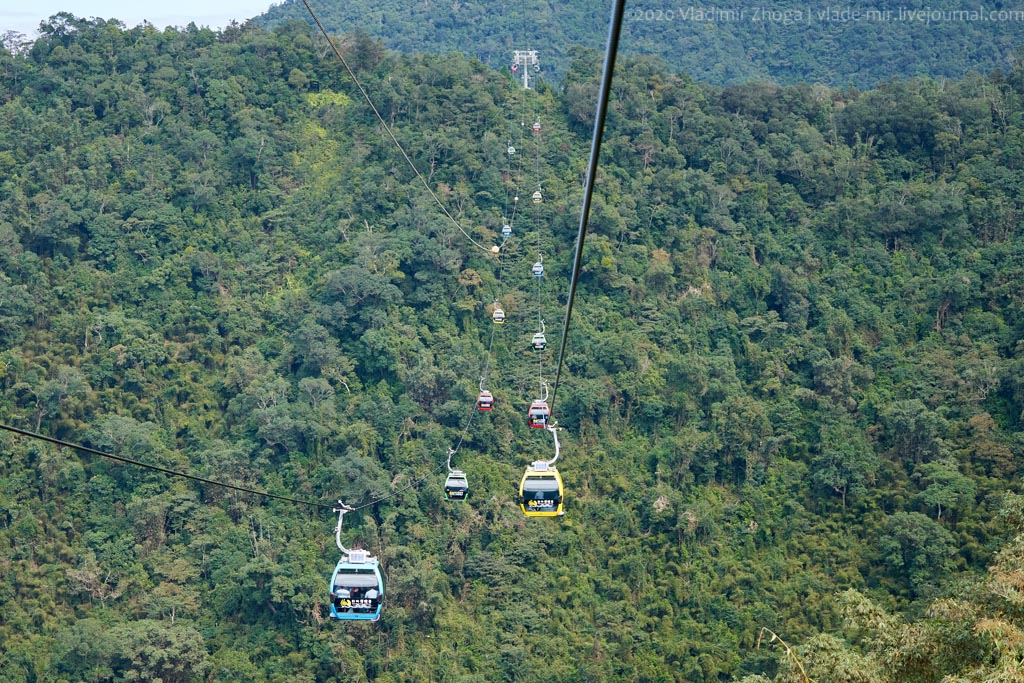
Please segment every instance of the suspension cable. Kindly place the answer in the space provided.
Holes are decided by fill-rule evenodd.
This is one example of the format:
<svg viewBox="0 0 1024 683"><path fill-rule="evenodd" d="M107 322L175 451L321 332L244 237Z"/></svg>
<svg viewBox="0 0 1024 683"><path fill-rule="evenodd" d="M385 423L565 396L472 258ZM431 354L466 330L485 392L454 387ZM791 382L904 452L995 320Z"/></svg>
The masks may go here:
<svg viewBox="0 0 1024 683"><path fill-rule="evenodd" d="M26 437L46 442L78 451L120 462L199 482L268 498L280 500L313 507L332 508L332 503L304 500L275 494L246 487L210 479L118 455L22 429L0 423L1 429Z"/></svg>
<svg viewBox="0 0 1024 683"><path fill-rule="evenodd" d="M392 141L415 175L443 213L473 245L490 253L494 248L485 246L473 239L473 238L451 214L429 185L399 142L350 67L333 40L310 5L308 0L303 0L303 3L325 39L340 62Z"/></svg>
<svg viewBox="0 0 1024 683"><path fill-rule="evenodd" d="M582 255L588 223L592 195L596 177L601 141L606 117L624 10L625 0L615 0L611 13L607 45L599 94L590 155L587 172L587 180L582 203L578 234L568 298L563 326L551 403L551 409L553 410L566 349L569 327L582 260Z"/></svg>

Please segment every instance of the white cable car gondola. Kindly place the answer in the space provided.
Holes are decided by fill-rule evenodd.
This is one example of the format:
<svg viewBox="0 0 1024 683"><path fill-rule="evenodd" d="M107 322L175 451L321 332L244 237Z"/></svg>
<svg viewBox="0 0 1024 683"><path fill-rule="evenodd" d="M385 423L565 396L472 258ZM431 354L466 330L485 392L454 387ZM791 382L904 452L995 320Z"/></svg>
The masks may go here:
<svg viewBox="0 0 1024 683"><path fill-rule="evenodd" d="M513 156L516 152L516 148L512 145L510 143L507 148L507 152L509 156Z"/></svg>
<svg viewBox="0 0 1024 683"><path fill-rule="evenodd" d="M503 225L501 230L501 234L503 238L507 239L511 236L512 232L512 227L507 223Z"/></svg>
<svg viewBox="0 0 1024 683"><path fill-rule="evenodd" d="M542 203L543 199L542 191L539 189L534 192L532 196L533 202L537 204Z"/></svg>
<svg viewBox="0 0 1024 683"><path fill-rule="evenodd" d="M543 265L541 260L539 260L531 267L531 273L535 278L539 278L543 277L544 271Z"/></svg>
<svg viewBox="0 0 1024 683"><path fill-rule="evenodd" d="M546 327L543 319L540 321L541 325L541 330L533 335L531 346L535 351L543 351L546 347L547 342L545 337Z"/></svg>
<svg viewBox="0 0 1024 683"><path fill-rule="evenodd" d="M541 131L541 124L539 120L536 120L533 124L531 129L534 134L539 134Z"/></svg>
<svg viewBox="0 0 1024 683"><path fill-rule="evenodd" d="M447 466L448 470L448 475L445 482L444 489L445 499L449 501L456 500L464 500L468 498L469 492L468 479L463 471L456 469L452 469L451 463L452 457L455 453L455 450L450 448L448 452Z"/></svg>
<svg viewBox="0 0 1024 683"><path fill-rule="evenodd" d="M339 515L336 531L336 544L343 554L337 564L330 580L330 617L339 620L376 621L380 618L384 594L384 586L378 560L363 550L349 550L343 546L340 539L343 515L352 509L339 501L340 507L334 509Z"/></svg>

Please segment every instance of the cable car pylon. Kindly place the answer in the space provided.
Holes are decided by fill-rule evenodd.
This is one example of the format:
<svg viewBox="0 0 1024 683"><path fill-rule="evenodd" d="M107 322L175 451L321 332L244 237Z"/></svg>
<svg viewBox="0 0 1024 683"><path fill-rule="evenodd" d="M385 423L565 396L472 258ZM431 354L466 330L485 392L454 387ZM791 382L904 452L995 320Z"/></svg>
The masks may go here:
<svg viewBox="0 0 1024 683"><path fill-rule="evenodd" d="M354 509L339 500L338 505L332 509L339 514L335 533L336 545L342 553L330 580L330 616L335 619L346 621L368 621L375 622L380 618L384 594L384 585L378 559L370 555L365 550L345 548L341 540L341 533L344 515Z"/></svg>

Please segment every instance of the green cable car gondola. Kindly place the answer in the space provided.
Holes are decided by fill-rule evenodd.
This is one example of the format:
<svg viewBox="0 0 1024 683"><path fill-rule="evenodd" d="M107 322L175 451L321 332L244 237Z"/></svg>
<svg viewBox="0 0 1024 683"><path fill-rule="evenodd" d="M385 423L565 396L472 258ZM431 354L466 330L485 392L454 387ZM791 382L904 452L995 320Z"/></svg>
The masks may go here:
<svg viewBox="0 0 1024 683"><path fill-rule="evenodd" d="M455 500L464 500L468 498L469 492L468 480L464 472L460 470L450 470L444 486L445 499L450 501Z"/></svg>

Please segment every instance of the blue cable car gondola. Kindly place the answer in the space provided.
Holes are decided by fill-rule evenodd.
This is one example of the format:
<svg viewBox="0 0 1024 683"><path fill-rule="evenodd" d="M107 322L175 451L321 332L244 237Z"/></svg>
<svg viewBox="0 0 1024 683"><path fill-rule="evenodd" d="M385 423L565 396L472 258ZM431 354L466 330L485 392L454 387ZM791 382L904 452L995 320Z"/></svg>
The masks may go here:
<svg viewBox="0 0 1024 683"><path fill-rule="evenodd" d="M340 513L336 532L336 543L343 554L336 565L330 581L330 617L338 620L349 621L365 621L376 622L380 617L384 595L384 584L378 560L363 550L348 550L342 544L340 538L343 516L350 508L343 504L335 510Z"/></svg>
<svg viewBox="0 0 1024 683"><path fill-rule="evenodd" d="M543 277L544 271L543 265L541 260L539 260L531 267L531 273L535 278L539 278Z"/></svg>

